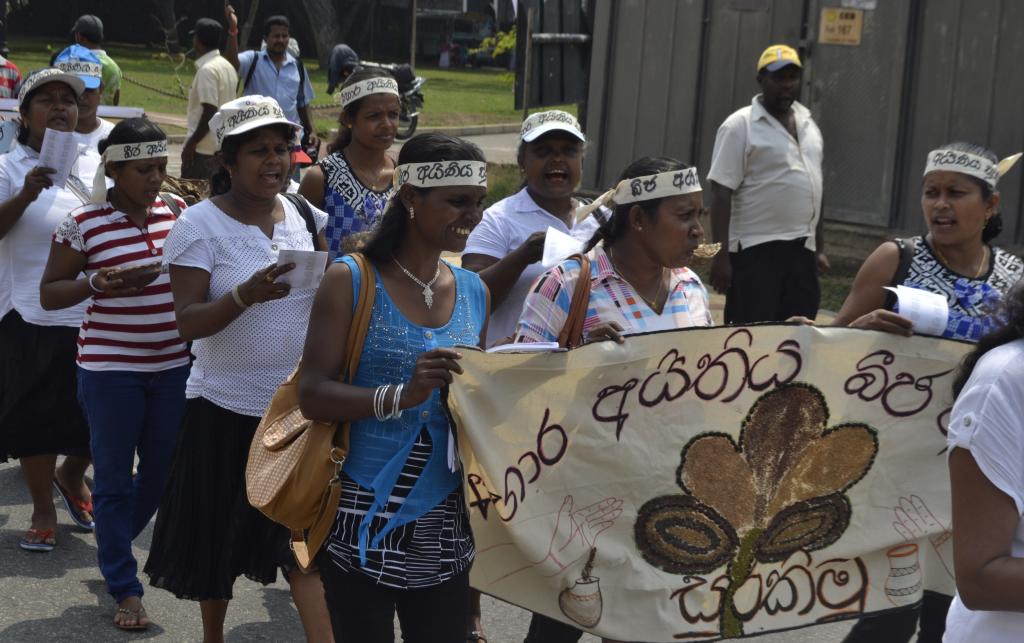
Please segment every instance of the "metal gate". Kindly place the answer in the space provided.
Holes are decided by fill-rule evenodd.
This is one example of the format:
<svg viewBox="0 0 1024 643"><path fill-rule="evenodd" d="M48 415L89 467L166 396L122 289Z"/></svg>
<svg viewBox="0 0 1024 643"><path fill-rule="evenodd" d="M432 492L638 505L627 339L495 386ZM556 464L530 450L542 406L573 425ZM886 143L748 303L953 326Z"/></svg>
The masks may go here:
<svg viewBox="0 0 1024 643"><path fill-rule="evenodd" d="M755 66L758 55L768 45L780 41L799 47L805 64L802 102L811 109L825 137L824 218L853 224L914 230L923 227L919 201L920 177L927 151L949 140L969 140L990 145L1002 156L1024 148L1024 119L1019 118L1024 99L1024 76L1015 67L1024 56L1024 2L1009 0L609 0L596 3L586 126L590 144L585 162L584 186L597 191L611 185L625 164L642 155L668 155L696 163L706 174L718 126L733 111L748 104L757 91ZM1006 226L1003 243L1023 240L1021 201L1024 171L1017 169L1001 185ZM858 44L828 44L818 39L822 21L850 11L852 4L860 22Z"/></svg>

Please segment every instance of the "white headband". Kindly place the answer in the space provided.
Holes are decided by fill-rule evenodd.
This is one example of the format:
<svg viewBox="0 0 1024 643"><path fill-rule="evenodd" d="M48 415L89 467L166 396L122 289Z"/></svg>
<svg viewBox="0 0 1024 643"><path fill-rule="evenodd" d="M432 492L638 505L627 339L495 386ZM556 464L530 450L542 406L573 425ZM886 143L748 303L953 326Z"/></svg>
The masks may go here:
<svg viewBox="0 0 1024 643"><path fill-rule="evenodd" d="M426 188L450 186L487 186L487 166L486 162L465 160L467 161L450 161L402 164L397 167L394 174L393 183L396 191L406 183L420 187Z"/></svg>
<svg viewBox="0 0 1024 643"><path fill-rule="evenodd" d="M355 101L372 94L384 93L399 96L398 84L393 78L381 77L377 77L360 81L346 87L342 88L338 95L342 108Z"/></svg>
<svg viewBox="0 0 1024 643"><path fill-rule="evenodd" d="M944 149L938 149L929 153L924 174L924 176L934 171L951 171L969 175L984 181L994 190L999 179L1015 165L1022 155L1018 153L1003 159L997 163L978 155L960 151Z"/></svg>
<svg viewBox="0 0 1024 643"><path fill-rule="evenodd" d="M697 170L694 166L686 169L670 171L657 174L621 180L616 187L606 192L588 205L578 210L576 217L577 222L581 221L597 209L611 202L620 205L688 194L702 191Z"/></svg>
<svg viewBox="0 0 1024 643"><path fill-rule="evenodd" d="M168 157L168 147L167 140L147 142L109 145L104 152L99 165L94 176L91 203L100 204L107 201L107 193L105 167L106 162L117 162L153 158Z"/></svg>

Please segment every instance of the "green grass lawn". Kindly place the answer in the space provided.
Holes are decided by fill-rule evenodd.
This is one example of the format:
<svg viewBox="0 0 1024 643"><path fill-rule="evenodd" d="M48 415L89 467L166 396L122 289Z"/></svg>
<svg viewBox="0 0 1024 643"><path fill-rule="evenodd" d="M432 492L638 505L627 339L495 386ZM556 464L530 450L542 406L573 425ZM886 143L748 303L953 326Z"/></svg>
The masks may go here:
<svg viewBox="0 0 1024 643"><path fill-rule="evenodd" d="M495 70L458 70L423 67L416 71L427 79L423 89L425 104L420 121L420 126L452 126L518 122L522 113L514 109L513 78L512 73ZM121 89L121 105L141 107L150 112L184 114L187 94L194 72L192 60L171 59L165 52L138 46L107 43L106 50L118 63L126 77ZM17 37L8 41L12 51L11 58L24 73L47 65L52 54L65 46L67 42L42 38ZM314 106L334 105L334 98L326 94L327 69L320 69L316 59L303 59L315 92ZM322 134L337 126L337 110L317 111L315 119L316 129ZM561 107L575 114L575 105ZM149 88L155 88L175 96L167 96Z"/></svg>

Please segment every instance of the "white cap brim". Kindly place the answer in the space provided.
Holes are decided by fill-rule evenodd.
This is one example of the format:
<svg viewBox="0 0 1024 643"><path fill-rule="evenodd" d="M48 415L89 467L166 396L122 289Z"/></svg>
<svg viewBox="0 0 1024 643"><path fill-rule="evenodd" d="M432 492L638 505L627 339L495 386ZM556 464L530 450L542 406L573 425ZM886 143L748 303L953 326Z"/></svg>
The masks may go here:
<svg viewBox="0 0 1024 643"><path fill-rule="evenodd" d="M553 131L563 131L575 137L585 143L587 138L579 131L561 122L551 122L542 125L526 133L521 136L521 141L526 143L531 142L544 135Z"/></svg>
<svg viewBox="0 0 1024 643"><path fill-rule="evenodd" d="M252 120L242 124L224 135L222 140L234 136L259 128L272 125L288 125L297 131L301 129L300 126L284 118L269 117L265 117Z"/></svg>
<svg viewBox="0 0 1024 643"><path fill-rule="evenodd" d="M83 94L86 88L82 79L76 75L67 73L62 71L61 73L48 75L43 81L37 84L33 84L23 96L19 96L19 106L23 99L45 85L54 82L61 82L69 85L74 93L79 97Z"/></svg>

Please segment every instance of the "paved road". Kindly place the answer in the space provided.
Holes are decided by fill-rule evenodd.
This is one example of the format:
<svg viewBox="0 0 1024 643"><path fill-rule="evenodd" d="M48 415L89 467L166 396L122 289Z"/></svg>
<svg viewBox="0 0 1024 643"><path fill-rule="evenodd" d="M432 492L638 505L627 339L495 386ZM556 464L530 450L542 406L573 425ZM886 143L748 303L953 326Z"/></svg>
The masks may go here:
<svg viewBox="0 0 1024 643"><path fill-rule="evenodd" d="M130 634L119 632L110 623L115 607L107 593L95 564L96 549L93 534L75 531L62 508L58 511L57 548L50 554L29 553L18 549L17 542L30 520L31 506L16 464L0 464L0 643L31 643L47 641L90 643L147 639L162 643L201 640L201 628L197 605L177 600L166 592L154 589L145 597L146 608L155 624L146 633ZM227 616L227 641L236 643L265 641L279 643L303 641L302 631L285 582L264 587L242 578L235 584L235 597ZM522 641L530 620L527 612L484 596L484 618L491 643L518 643ZM840 641L848 626L836 624L784 634L746 639L760 643L827 643ZM135 555L141 562L146 560L151 536L151 525L136 542ZM598 638L587 635L581 640L585 643L598 643Z"/></svg>

